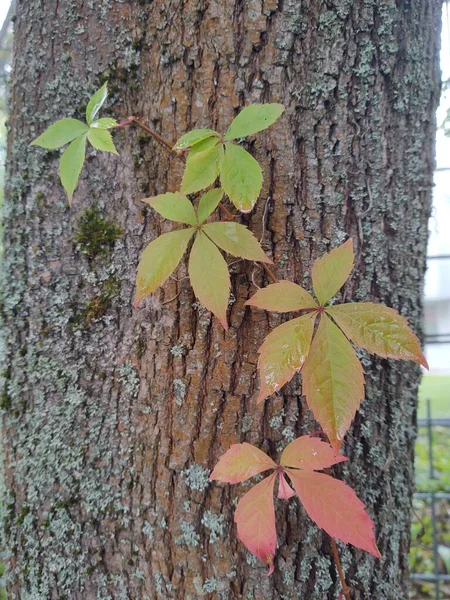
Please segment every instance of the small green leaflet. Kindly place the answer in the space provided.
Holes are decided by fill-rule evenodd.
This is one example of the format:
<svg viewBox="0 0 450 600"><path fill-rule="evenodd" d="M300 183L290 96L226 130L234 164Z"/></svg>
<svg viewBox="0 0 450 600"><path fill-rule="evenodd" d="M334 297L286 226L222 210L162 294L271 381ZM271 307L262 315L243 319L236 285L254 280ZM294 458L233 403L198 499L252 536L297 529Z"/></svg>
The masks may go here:
<svg viewBox="0 0 450 600"><path fill-rule="evenodd" d="M104 117L106 118L101 118L91 123L90 127L93 129L97 128L102 129L108 129L116 126L118 124L117 123L116 119L112 118Z"/></svg>
<svg viewBox="0 0 450 600"><path fill-rule="evenodd" d="M189 152L181 186L181 191L186 194L194 193L206 188L216 180L220 172L224 154L223 144L217 143L210 145L210 139L214 140L214 137L200 142Z"/></svg>
<svg viewBox="0 0 450 600"><path fill-rule="evenodd" d="M186 196L178 192L173 193L168 193L142 200L145 202L165 218L174 221L194 226L197 226L197 217L193 206Z"/></svg>
<svg viewBox="0 0 450 600"><path fill-rule="evenodd" d="M254 260L271 264L272 262L266 255L251 231L243 225L232 222L224 221L205 224L202 229L213 242L223 250L235 256L250 260Z"/></svg>
<svg viewBox="0 0 450 600"><path fill-rule="evenodd" d="M221 185L235 207L242 212L247 213L251 211L258 197L262 187L263 179L262 171L257 161L244 149L237 145L229 143L225 145L225 154L220 177Z"/></svg>
<svg viewBox="0 0 450 600"><path fill-rule="evenodd" d="M183 150L187 148L191 147L204 140L211 137L219 138L219 134L213 130L209 129L194 129L185 134L178 139L174 147L175 150Z"/></svg>
<svg viewBox="0 0 450 600"><path fill-rule="evenodd" d="M96 128L91 128L87 135L89 141L93 147L101 151L109 152L118 155L118 153L114 145L111 134L110 132L104 129Z"/></svg>
<svg viewBox="0 0 450 600"><path fill-rule="evenodd" d="M245 107L232 122L224 137L224 141L228 141L249 136L261 131L272 125L281 115L285 110L283 105L274 103L272 104L255 104Z"/></svg>
<svg viewBox="0 0 450 600"><path fill-rule="evenodd" d="M220 188L215 188L202 195L199 204L197 213L198 217L198 223L200 224L204 223L207 219L214 211L217 207L221 201L223 197L223 190Z"/></svg>
<svg viewBox="0 0 450 600"><path fill-rule="evenodd" d="M72 141L63 154L60 160L59 171L61 181L68 197L69 203L71 203L74 191L77 185L78 181L83 165L85 157L86 141L86 133Z"/></svg>
<svg viewBox="0 0 450 600"><path fill-rule="evenodd" d="M89 126L95 120L101 108L106 100L108 94L107 85L106 81L101 88L95 92L89 101L86 110L86 120Z"/></svg>
<svg viewBox="0 0 450 600"><path fill-rule="evenodd" d="M88 132L89 128L86 124L76 119L70 118L66 118L57 121L49 127L46 131L33 141L32 140L31 145L35 145L47 149L56 149L62 147L76 138Z"/></svg>

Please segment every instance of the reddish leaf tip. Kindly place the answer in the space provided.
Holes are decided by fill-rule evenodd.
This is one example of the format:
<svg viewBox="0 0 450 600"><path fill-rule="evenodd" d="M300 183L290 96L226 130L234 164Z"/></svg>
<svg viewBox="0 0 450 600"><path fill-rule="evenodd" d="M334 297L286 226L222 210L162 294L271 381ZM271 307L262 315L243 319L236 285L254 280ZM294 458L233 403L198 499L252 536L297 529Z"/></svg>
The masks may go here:
<svg viewBox="0 0 450 600"><path fill-rule="evenodd" d="M133 308L138 308L143 298L143 297L136 295L135 299L133 301Z"/></svg>

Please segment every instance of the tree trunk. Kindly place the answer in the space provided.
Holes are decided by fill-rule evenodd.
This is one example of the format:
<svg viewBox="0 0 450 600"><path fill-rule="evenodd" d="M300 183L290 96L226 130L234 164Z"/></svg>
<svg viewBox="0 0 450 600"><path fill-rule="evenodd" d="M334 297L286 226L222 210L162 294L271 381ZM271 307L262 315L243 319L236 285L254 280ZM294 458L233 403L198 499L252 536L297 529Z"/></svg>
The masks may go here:
<svg viewBox="0 0 450 600"><path fill-rule="evenodd" d="M170 141L196 125L224 130L241 106L255 102L279 101L288 108L284 116L250 146L264 170L264 190L252 214L243 217L275 262L277 275L309 287L312 260L352 235L356 248L356 269L343 294L348 300L379 300L398 309L420 331L427 232L432 186L435 111L439 94L438 66L440 3L434 0L253 0L219 1L19 0L15 28L15 52L9 130L3 305L5 352L3 407L4 464L3 509L9 599L247 599L336 598L340 588L327 537L314 526L295 499L278 505L277 524L279 539L275 573L270 579L237 539L232 515L244 487L210 484L208 474L230 443L247 440L275 456L293 436L318 429L302 397L299 376L279 394L256 407L258 346L282 317L243 306L251 293L268 281L259 266L243 261L234 263L228 333L195 301L187 276L186 260L168 283L137 310L131 307L137 261L146 244L171 226L139 202L143 197L179 189L182 166L140 130L128 129L114 133L121 158L91 152L70 209L57 176L58 151L48 152L27 145L52 122L67 115L82 118L88 98L107 78L111 91L109 114L124 121L129 114L142 116ZM420 370L411 363L363 357L368 393L343 449L351 463L336 471L353 486L375 521L381 561L351 547L341 546L345 571L355 599L396 600L407 597L408 556L417 392Z"/></svg>

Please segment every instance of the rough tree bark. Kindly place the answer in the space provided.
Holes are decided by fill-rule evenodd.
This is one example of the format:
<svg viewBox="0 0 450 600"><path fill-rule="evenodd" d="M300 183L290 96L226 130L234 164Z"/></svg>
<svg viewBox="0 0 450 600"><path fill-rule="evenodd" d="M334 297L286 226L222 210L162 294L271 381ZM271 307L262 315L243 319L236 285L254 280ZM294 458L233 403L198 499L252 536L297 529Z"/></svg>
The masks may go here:
<svg viewBox="0 0 450 600"><path fill-rule="evenodd" d="M208 473L232 442L247 440L274 454L295 435L317 428L302 399L300 377L263 405L255 406L257 349L268 331L280 322L280 317L244 307L246 298L267 279L259 267L242 261L233 265L229 333L194 301L184 261L176 277L137 311L131 308L137 260L146 243L171 226L139 203L140 198L178 188L182 167L139 130L123 130L115 135L121 157L90 154L70 210L57 177L58 152L48 153L27 144L52 121L67 115L82 118L87 99L104 80L110 80L112 116L140 115L171 140L195 125L224 129L243 104L274 100L288 107L284 118L250 145L265 170L264 191L252 214L244 218L276 262L277 275L309 286L312 260L351 234L357 250L357 267L344 292L346 299L378 299L396 308L419 330L433 164L434 115L439 91L438 59L440 2L435 0L236 0L230 4L216 0L127 0L18 0L15 28L15 52L9 128L4 277L5 365L3 369L4 546L8 553L9 599L66 599L334 599L340 590L328 543L295 502L279 507L277 570L270 580L237 540L231 514L241 489L209 484ZM347 546L341 553L355 599L397 600L406 597L418 368L413 365L364 357L368 395L344 447L352 462L339 471L365 501L375 521L382 561Z"/></svg>

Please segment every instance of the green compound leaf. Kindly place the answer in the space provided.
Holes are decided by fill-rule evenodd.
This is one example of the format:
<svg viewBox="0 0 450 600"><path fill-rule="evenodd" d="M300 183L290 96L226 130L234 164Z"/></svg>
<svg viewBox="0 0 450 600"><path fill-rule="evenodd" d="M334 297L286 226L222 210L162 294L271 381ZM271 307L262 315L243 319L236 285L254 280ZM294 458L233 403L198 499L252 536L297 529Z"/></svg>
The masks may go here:
<svg viewBox="0 0 450 600"><path fill-rule="evenodd" d="M86 140L86 133L72 141L63 154L60 160L59 171L61 182L68 196L69 203L71 203L74 191L78 182L85 158Z"/></svg>
<svg viewBox="0 0 450 600"><path fill-rule="evenodd" d="M202 195L199 204L197 213L198 219L198 223L201 224L205 222L206 220L212 213L215 210L222 199L224 193L221 188L215 188Z"/></svg>
<svg viewBox="0 0 450 600"><path fill-rule="evenodd" d="M262 171L258 163L248 152L238 145L226 143L225 146L225 154L221 171L220 178L221 184L223 189L237 209L246 214L251 211L258 197L261 190L263 179Z"/></svg>
<svg viewBox="0 0 450 600"><path fill-rule="evenodd" d="M190 147L208 138L214 137L219 139L219 135L216 131L209 129L194 129L180 137L177 141L174 147L175 150L182 150Z"/></svg>
<svg viewBox="0 0 450 600"><path fill-rule="evenodd" d="M91 123L90 127L93 128L104 129L108 129L113 127L117 125L117 121L113 118L109 118L105 117L106 118L101 118Z"/></svg>
<svg viewBox="0 0 450 600"><path fill-rule="evenodd" d="M270 104L254 104L244 108L233 121L230 126L224 137L224 141L229 141L234 139L241 138L257 133L267 128L274 123L285 110L283 105L275 103Z"/></svg>
<svg viewBox="0 0 450 600"><path fill-rule="evenodd" d="M186 196L178 192L173 193L167 193L142 200L159 213L163 217L170 220L194 226L197 226L197 217L193 206Z"/></svg>
<svg viewBox="0 0 450 600"><path fill-rule="evenodd" d="M86 124L76 119L70 118L66 118L57 121L49 127L46 131L29 144L37 146L47 149L56 149L61 147L78 137L86 133L89 129Z"/></svg>
<svg viewBox="0 0 450 600"><path fill-rule="evenodd" d="M107 87L107 82L105 82L101 88L95 92L89 101L86 110L86 119L89 126L96 119L97 115L104 103L106 99L108 94Z"/></svg>
<svg viewBox="0 0 450 600"><path fill-rule="evenodd" d="M133 306L137 307L144 298L154 292L158 287L162 285L175 269L179 263L195 230L194 228L188 228L163 234L150 243L143 252L138 267L136 285L136 293Z"/></svg>
<svg viewBox="0 0 450 600"><path fill-rule="evenodd" d="M191 284L195 294L200 303L213 313L218 318L225 330L228 328L226 315L231 284L227 264L216 246L208 238L202 231L199 231L192 248L189 263L189 275Z"/></svg>
<svg viewBox="0 0 450 600"><path fill-rule="evenodd" d="M223 145L217 142L215 138L209 138L195 145L188 154L181 187L181 191L186 194L190 194L204 189L214 182L219 174L222 165L224 153ZM215 143L211 146L211 140Z"/></svg>
<svg viewBox="0 0 450 600"><path fill-rule="evenodd" d="M272 264L272 260L267 257L256 238L248 228L243 225L232 222L225 222L216 222L203 225L202 229L211 239L216 244L223 250L234 256L240 257L248 260L252 260Z"/></svg>
<svg viewBox="0 0 450 600"><path fill-rule="evenodd" d="M92 146L97 149L101 151L108 152L118 155L118 153L114 145L112 138L111 133L105 129L91 128L88 133L87 137Z"/></svg>

